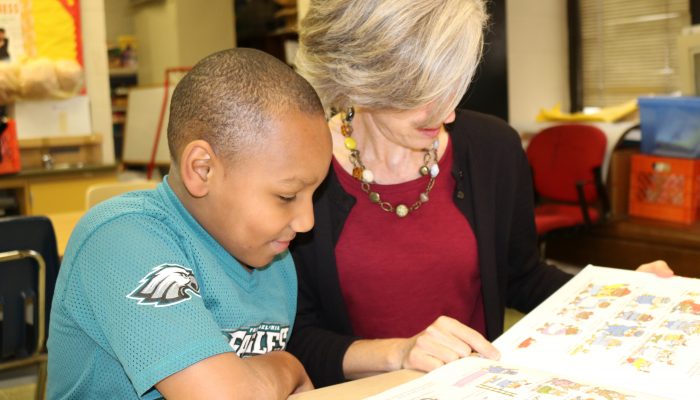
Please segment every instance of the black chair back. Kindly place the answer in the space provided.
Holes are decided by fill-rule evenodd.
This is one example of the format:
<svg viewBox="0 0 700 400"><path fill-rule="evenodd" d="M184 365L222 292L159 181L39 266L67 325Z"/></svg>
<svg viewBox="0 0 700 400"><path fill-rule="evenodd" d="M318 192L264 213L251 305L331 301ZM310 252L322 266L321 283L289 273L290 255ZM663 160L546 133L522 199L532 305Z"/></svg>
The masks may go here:
<svg viewBox="0 0 700 400"><path fill-rule="evenodd" d="M54 230L50 220L42 216L19 216L0 218L0 252L24 251L32 250L40 255L45 264L45 293L39 293L40 284L36 258L29 257L18 257L2 263L0 268L0 361L25 357L35 352L38 338L43 337L40 351L44 351L52 298L60 262L58 254ZM39 332L39 315L38 298L45 304L45 332Z"/></svg>

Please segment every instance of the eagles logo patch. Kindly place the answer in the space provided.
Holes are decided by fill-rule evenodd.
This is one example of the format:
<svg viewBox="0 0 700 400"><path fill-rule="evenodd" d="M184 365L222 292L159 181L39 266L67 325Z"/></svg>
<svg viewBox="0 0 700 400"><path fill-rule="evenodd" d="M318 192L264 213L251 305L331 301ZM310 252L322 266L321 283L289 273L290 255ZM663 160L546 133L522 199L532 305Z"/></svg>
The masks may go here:
<svg viewBox="0 0 700 400"><path fill-rule="evenodd" d="M137 300L139 304L148 305L152 305L156 307L163 307L173 305L190 299L192 295L199 296L199 286L191 270L178 265L163 264L154 268L149 274L140 280L138 287L126 297Z"/></svg>

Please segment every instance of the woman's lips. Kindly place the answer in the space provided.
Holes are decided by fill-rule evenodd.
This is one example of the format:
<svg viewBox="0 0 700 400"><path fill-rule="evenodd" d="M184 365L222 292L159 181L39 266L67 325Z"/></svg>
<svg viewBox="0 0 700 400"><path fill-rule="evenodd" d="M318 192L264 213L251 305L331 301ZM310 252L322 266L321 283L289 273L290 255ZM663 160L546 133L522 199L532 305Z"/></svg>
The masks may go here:
<svg viewBox="0 0 700 400"><path fill-rule="evenodd" d="M437 137L440 131L440 128L438 127L439 128L420 129L421 133L431 138Z"/></svg>

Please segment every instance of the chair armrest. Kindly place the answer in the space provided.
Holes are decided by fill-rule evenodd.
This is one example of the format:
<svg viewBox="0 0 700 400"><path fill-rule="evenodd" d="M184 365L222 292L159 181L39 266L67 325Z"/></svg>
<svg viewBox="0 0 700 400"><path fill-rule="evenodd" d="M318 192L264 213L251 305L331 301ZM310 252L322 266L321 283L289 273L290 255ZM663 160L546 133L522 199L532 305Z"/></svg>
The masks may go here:
<svg viewBox="0 0 700 400"><path fill-rule="evenodd" d="M586 227L590 227L592 224L588 209L588 205L585 197L584 186L592 182L589 181L581 180L576 182L576 188L578 196L579 204Z"/></svg>
<svg viewBox="0 0 700 400"><path fill-rule="evenodd" d="M594 168L594 176L597 193L598 200L600 204L601 219L605 219L609 216L610 208L610 203L606 187L603 182L602 175L602 169L599 165L599 167Z"/></svg>
<svg viewBox="0 0 700 400"><path fill-rule="evenodd" d="M45 334L45 306L44 297L46 293L46 267L44 259L41 254L33 250L13 250L15 251L0 252L0 263L29 258L34 259L37 265L38 291L37 298L35 302L38 306L38 320L37 322L38 330L36 347L33 355L36 356L43 350Z"/></svg>
<svg viewBox="0 0 700 400"><path fill-rule="evenodd" d="M593 170L594 180L583 180L577 181L576 186L579 204L586 226L591 226L592 223L588 209L588 204L585 197L584 186L590 184L594 184L600 216L600 221L607 219L609 213L610 207L607 191L602 179L601 167L595 167Z"/></svg>

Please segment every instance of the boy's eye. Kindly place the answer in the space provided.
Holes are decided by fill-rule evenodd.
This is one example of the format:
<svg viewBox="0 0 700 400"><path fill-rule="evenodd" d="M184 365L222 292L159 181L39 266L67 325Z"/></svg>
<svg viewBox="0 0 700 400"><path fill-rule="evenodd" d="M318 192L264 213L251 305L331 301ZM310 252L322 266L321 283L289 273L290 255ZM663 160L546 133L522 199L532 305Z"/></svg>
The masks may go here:
<svg viewBox="0 0 700 400"><path fill-rule="evenodd" d="M286 202L290 202L295 200L296 199L296 195L286 196L288 195L280 195L278 196L282 201Z"/></svg>

